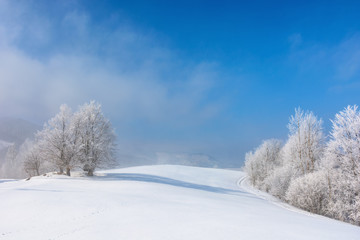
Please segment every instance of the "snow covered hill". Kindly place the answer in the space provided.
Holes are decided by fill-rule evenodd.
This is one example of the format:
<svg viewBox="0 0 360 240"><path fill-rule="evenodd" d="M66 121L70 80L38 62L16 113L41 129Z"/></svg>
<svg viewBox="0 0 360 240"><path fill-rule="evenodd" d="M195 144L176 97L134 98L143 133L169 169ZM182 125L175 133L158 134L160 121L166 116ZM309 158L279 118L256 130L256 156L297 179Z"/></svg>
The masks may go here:
<svg viewBox="0 0 360 240"><path fill-rule="evenodd" d="M180 166L159 165L161 166L147 166L105 171L92 178L84 177L49 176L35 177L28 181L22 180L16 181L0 180L0 211L3 215L0 219L0 239L125 239L167 239L171 240L210 239L277 239L317 239L353 239L360 240L360 228L323 217L306 213L279 203L265 194L256 191L247 186L242 172L237 171Z"/></svg>

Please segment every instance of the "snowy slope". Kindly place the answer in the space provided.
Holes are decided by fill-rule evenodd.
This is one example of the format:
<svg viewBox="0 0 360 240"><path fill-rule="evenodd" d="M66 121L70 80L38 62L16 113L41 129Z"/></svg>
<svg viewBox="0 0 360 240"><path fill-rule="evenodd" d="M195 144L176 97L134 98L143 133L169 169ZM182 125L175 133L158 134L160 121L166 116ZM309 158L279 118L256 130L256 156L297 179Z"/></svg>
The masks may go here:
<svg viewBox="0 0 360 240"><path fill-rule="evenodd" d="M227 170L164 165L160 166L148 166L106 171L93 178L56 176L34 178L29 181L0 181L0 210L2 214L0 221L0 239L151 239L227 239L307 239L327 239L360 239L360 228L316 215L304 214L296 209L289 209L247 186L245 181L239 181L245 176L242 172Z"/></svg>

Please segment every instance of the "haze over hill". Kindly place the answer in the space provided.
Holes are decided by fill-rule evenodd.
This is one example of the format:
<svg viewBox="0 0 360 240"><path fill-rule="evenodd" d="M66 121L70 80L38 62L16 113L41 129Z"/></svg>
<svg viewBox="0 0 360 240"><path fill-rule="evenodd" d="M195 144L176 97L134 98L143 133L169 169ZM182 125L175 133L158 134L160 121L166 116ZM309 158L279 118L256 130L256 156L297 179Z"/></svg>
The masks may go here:
<svg viewBox="0 0 360 240"><path fill-rule="evenodd" d="M10 118L0 118L0 140L1 140L5 142L14 143L18 145L21 145L25 140L29 138L32 139L37 131L41 129L41 126L22 119Z"/></svg>
<svg viewBox="0 0 360 240"><path fill-rule="evenodd" d="M24 159L21 152L25 150L27 145L30 141L34 139L36 132L41 129L41 126L35 124L28 121L22 119L8 118L0 118L0 178L19 178L27 176L23 172L23 168L22 163ZM10 148L12 148L12 157L8 157L12 159L5 159Z"/></svg>
<svg viewBox="0 0 360 240"><path fill-rule="evenodd" d="M0 118L0 177L13 178L23 178L27 176L23 171L22 163L24 160L22 151L26 151L26 141L32 141L37 131L43 128L40 126L22 119L6 118ZM151 164L172 164L193 166L206 167L215 167L219 166L219 162L211 156L201 153L173 152L154 152L148 151L142 152L132 148L128 148L119 144L117 148L117 161L116 165L123 167L135 166ZM18 162L6 163L5 161L6 155L10 146L14 146L15 154L19 156L13 160Z"/></svg>
<svg viewBox="0 0 360 240"><path fill-rule="evenodd" d="M4 158L6 154L7 148L8 147L15 144L18 148L24 143L26 139L33 139L37 131L41 129L41 126L35 124L28 121L22 119L8 118L0 118L0 163Z"/></svg>

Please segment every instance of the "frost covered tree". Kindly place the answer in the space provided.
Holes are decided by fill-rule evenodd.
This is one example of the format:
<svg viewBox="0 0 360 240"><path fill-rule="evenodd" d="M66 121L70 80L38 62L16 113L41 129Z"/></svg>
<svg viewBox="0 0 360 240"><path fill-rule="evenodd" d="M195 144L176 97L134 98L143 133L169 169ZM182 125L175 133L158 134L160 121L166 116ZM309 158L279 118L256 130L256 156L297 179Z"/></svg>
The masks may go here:
<svg viewBox="0 0 360 240"><path fill-rule="evenodd" d="M284 147L284 164L291 164L295 174L299 176L309 173L314 171L323 153L324 147L324 135L322 129L322 120L317 118L312 112L305 112L299 108L295 110L295 115L291 116L290 121L288 125L289 132L289 138L287 142Z"/></svg>
<svg viewBox="0 0 360 240"><path fill-rule="evenodd" d="M286 193L292 181L293 180L308 173L314 172L319 164L322 155L324 150L324 136L322 130L322 120L317 118L312 112L305 112L299 108L297 108L294 115L290 117L290 120L288 125L289 133L289 138L281 151L282 161L268 176L264 181L262 189L265 189L273 195L286 201Z"/></svg>
<svg viewBox="0 0 360 240"><path fill-rule="evenodd" d="M19 167L19 163L17 158L18 152L17 147L14 143L7 148L7 150L6 155L4 161L4 162L1 167L1 176L5 178L15 178L19 177L18 174Z"/></svg>
<svg viewBox="0 0 360 240"><path fill-rule="evenodd" d="M295 206L308 211L355 224L360 226L360 113L356 105L349 106L335 116L329 142L324 145L324 136L322 132L322 122L311 112L304 113L300 108L295 110L295 115L291 117L288 127L290 131L289 138L281 151L282 161L271 170L269 175L264 178L267 168L263 166L266 158L262 153L261 146L253 153L248 153L246 157L245 169L248 173L251 183L259 189L263 189L275 196Z"/></svg>
<svg viewBox="0 0 360 240"><path fill-rule="evenodd" d="M275 139L271 139L263 142L254 152L250 152L246 154L245 159L246 159L245 164L245 171L247 172L251 182L255 186L262 188L265 186L264 181L280 163L281 159L280 151L282 146L281 141ZM263 189L267 191L269 189Z"/></svg>
<svg viewBox="0 0 360 240"><path fill-rule="evenodd" d="M44 159L41 155L41 150L40 152L39 146L35 145L30 148L25 155L24 168L25 172L30 176L28 177L36 176L40 175L44 166Z"/></svg>
<svg viewBox="0 0 360 240"><path fill-rule="evenodd" d="M79 126L74 129L78 129L79 138L81 143L80 160L84 170L87 171L88 175L92 176L96 168L101 167L105 167L111 164L115 161L115 136L114 131L109 120L104 117L101 109L101 105L93 101L89 102L80 107L79 111L74 114L74 122Z"/></svg>
<svg viewBox="0 0 360 240"><path fill-rule="evenodd" d="M19 146L14 145L9 146L5 159L5 161L2 166L0 170L0 176L3 178L23 178L27 176L26 172L24 171L24 167L23 167L27 151L31 148L32 144L32 140L26 139L24 143L23 143Z"/></svg>
<svg viewBox="0 0 360 240"><path fill-rule="evenodd" d="M36 145L41 153L40 156L44 162L50 162L59 169L61 175L65 169L66 173L69 177L72 169L80 167L87 171L89 176L92 176L95 169L99 167L105 167L114 162L115 154L115 135L110 123L102 114L101 107L97 102L92 101L80 107L79 111L73 114L68 106L61 105L59 113L45 124L43 130L37 133L37 140ZM38 156L30 154L28 164L36 162Z"/></svg>
<svg viewBox="0 0 360 240"><path fill-rule="evenodd" d="M323 163L326 167L330 168L332 185L331 198L329 209L329 214L338 219L351 222L360 225L360 209L358 208L360 199L360 113L358 110L358 106L354 105L355 106L349 106L335 116L335 118L332 122L333 126L331 133L331 138L327 145L325 156Z"/></svg>
<svg viewBox="0 0 360 240"><path fill-rule="evenodd" d="M54 164L59 169L61 174L62 174L65 168L66 174L70 176L70 171L78 165L78 154L80 146L74 139L75 137L73 133L72 120L72 114L71 109L66 105L64 104L60 106L60 112L54 117L48 121L45 125L42 131L38 132L37 136L38 142L39 147L42 152L43 157Z"/></svg>
<svg viewBox="0 0 360 240"><path fill-rule="evenodd" d="M7 173L11 176L13 176L15 171L17 170L17 165L18 165L16 161L17 156L18 152L16 145L17 144L13 144L9 146L5 157L5 164L8 166L5 166L6 170L7 168L9 172Z"/></svg>
<svg viewBox="0 0 360 240"><path fill-rule="evenodd" d="M332 122L333 124L333 128L331 132L331 138L327 146L326 157L335 167L339 167L341 171L354 178L360 176L360 114L356 105L354 106L349 106L335 116L335 118Z"/></svg>

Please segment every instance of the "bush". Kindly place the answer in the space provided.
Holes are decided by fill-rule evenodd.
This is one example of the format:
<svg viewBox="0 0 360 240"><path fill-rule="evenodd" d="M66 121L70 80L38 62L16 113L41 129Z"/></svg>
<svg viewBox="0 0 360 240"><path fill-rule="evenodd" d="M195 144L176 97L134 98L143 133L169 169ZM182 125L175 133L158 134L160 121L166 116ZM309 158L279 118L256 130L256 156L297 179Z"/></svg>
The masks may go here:
<svg viewBox="0 0 360 240"><path fill-rule="evenodd" d="M288 166L284 166L276 168L269 177L266 178L264 182L265 186L265 190L274 196L284 200L285 199L285 195L291 181L293 175L291 167Z"/></svg>
<svg viewBox="0 0 360 240"><path fill-rule="evenodd" d="M286 200L292 205L300 208L307 211L318 214L325 214L325 209L328 204L329 196L329 186L327 182L327 174L324 170L311 173L307 174L296 179L291 182L286 195Z"/></svg>

